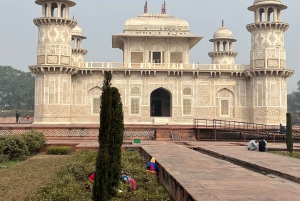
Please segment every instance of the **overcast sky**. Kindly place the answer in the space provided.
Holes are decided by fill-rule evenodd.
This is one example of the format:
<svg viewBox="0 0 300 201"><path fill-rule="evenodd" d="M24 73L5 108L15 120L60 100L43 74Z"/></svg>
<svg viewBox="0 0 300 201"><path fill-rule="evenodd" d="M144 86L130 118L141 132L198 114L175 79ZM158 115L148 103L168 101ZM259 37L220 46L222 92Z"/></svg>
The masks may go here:
<svg viewBox="0 0 300 201"><path fill-rule="evenodd" d="M254 0L167 0L167 13L173 16L187 20L190 24L191 34L199 35L204 37L191 51L191 63L196 62L207 64L211 62L210 58L207 53L213 50L213 44L209 42L216 30L221 27L221 21L224 19L226 27L232 31L234 38L238 40L233 47L239 54L236 60L236 64L249 64L250 57L251 39L250 34L246 29L247 24L253 23L254 19L254 14L246 9L253 4ZM102 62L113 61L118 62L122 61L122 51L118 49L112 49L111 36L123 32L124 24L127 19L143 14L144 0L74 0L78 4L70 9L71 17L74 14L79 26L83 29L84 35L89 38L83 42L83 47L89 51L85 58L86 61L97 62ZM33 0L6 1L2 0L0 10L0 65L8 65L24 71L29 71L28 66L36 64L36 48L38 40L38 29L33 23L32 18L41 17L42 11L41 6L35 4ZM288 79L288 92L298 89L296 84L300 79L299 63L300 57L300 17L299 13L300 5L300 0L281 0L289 8L282 13L282 21L290 24L290 28L285 35L285 47L287 51L287 68L295 71L294 77ZM148 0L149 7L148 13L160 13L163 0Z"/></svg>

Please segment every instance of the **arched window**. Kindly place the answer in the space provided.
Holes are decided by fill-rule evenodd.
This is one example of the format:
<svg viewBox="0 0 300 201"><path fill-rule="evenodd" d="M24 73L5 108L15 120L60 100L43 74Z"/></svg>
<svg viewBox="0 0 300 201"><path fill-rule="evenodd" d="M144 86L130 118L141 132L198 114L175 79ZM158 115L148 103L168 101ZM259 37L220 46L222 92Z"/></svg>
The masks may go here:
<svg viewBox="0 0 300 201"><path fill-rule="evenodd" d="M58 17L58 7L57 3L52 3L51 6L51 17Z"/></svg>
<svg viewBox="0 0 300 201"><path fill-rule="evenodd" d="M226 50L227 46L227 42L225 40L223 43L223 51L227 51L227 48Z"/></svg>
<svg viewBox="0 0 300 201"><path fill-rule="evenodd" d="M67 5L63 4L61 6L61 17L64 18L66 17L66 6Z"/></svg>
<svg viewBox="0 0 300 201"><path fill-rule="evenodd" d="M217 51L220 51L220 42L218 40L217 45Z"/></svg>
<svg viewBox="0 0 300 201"><path fill-rule="evenodd" d="M268 8L268 16L267 14L268 18L267 21L274 21L274 9L272 8Z"/></svg>
<svg viewBox="0 0 300 201"><path fill-rule="evenodd" d="M42 8L43 8L42 13L42 17L48 17L48 7L47 3L45 3Z"/></svg>
<svg viewBox="0 0 300 201"><path fill-rule="evenodd" d="M262 7L259 11L260 16L259 17L259 22L261 22L265 21L265 17L264 12L265 14L265 9L263 8Z"/></svg>

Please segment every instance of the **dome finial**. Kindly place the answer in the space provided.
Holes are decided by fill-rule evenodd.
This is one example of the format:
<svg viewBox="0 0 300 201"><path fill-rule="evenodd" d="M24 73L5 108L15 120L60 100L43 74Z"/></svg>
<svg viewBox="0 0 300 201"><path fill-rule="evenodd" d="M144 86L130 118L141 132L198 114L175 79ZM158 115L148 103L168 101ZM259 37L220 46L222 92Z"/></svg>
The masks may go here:
<svg viewBox="0 0 300 201"><path fill-rule="evenodd" d="M144 7L144 13L148 13L148 4L147 0L146 1Z"/></svg>
<svg viewBox="0 0 300 201"><path fill-rule="evenodd" d="M73 13L73 15L73 21L75 18Z"/></svg>
<svg viewBox="0 0 300 201"><path fill-rule="evenodd" d="M222 18L222 27L224 27L224 20Z"/></svg>
<svg viewBox="0 0 300 201"><path fill-rule="evenodd" d="M162 13L160 14L166 14L166 2L164 0L164 3L162 5Z"/></svg>

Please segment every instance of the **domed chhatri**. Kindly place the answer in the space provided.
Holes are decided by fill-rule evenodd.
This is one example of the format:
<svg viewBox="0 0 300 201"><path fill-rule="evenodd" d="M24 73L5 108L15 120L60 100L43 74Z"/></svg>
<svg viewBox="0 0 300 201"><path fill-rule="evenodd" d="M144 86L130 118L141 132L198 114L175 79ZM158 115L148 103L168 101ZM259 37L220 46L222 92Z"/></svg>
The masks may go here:
<svg viewBox="0 0 300 201"><path fill-rule="evenodd" d="M68 5L68 7L72 7L76 5L77 4L73 1L69 0L55 0L54 2L60 3L64 4L64 3ZM43 5L48 3L53 4L53 1L49 0L36 0L35 3L39 5Z"/></svg>
<svg viewBox="0 0 300 201"><path fill-rule="evenodd" d="M254 11L262 6L267 6L274 7L274 6L278 9L283 10L287 9L287 6L281 3L281 0L254 0L254 1L253 5L248 8L248 10L253 11Z"/></svg>
<svg viewBox="0 0 300 201"><path fill-rule="evenodd" d="M268 2L273 3L281 3L281 0L254 0L254 4L265 3L270 3Z"/></svg>
<svg viewBox="0 0 300 201"><path fill-rule="evenodd" d="M125 23L124 32L125 33L135 33L141 31L145 34L168 34L171 32L179 32L187 34L190 32L189 23L186 21L182 19L176 18L167 14L149 13L145 13L140 16L135 18L128 19Z"/></svg>
<svg viewBox="0 0 300 201"><path fill-rule="evenodd" d="M124 40L130 37L135 37L134 41L138 37L142 38L142 37L150 38L154 39L156 37L177 38L183 42L185 37L189 42L189 47L190 49L196 45L202 38L202 36L198 36L190 34L190 27L188 22L182 19L176 18L166 13L166 4L165 2L162 4L161 13L148 13L148 2L146 1L143 14L137 17L131 18L126 20L124 28L123 33L115 35L113 35L113 39L112 44L113 48L117 48L124 49ZM179 61L185 61L182 57ZM182 46L180 49L184 49Z"/></svg>
<svg viewBox="0 0 300 201"><path fill-rule="evenodd" d="M72 29L72 35L75 36L83 36L83 32L81 28L77 25L77 26Z"/></svg>
<svg viewBox="0 0 300 201"><path fill-rule="evenodd" d="M209 41L214 43L214 50L213 52L209 52L208 54L212 59L212 64L216 64L221 66L218 67L223 70L230 69L230 66L235 64L235 58L238 54L239 53L233 51L233 42L236 42L236 39L233 38L233 35L231 31L225 27L224 26L224 22L222 19L222 27L219 29L214 33L214 37Z"/></svg>
<svg viewBox="0 0 300 201"><path fill-rule="evenodd" d="M226 39L233 42L237 42L236 41L233 37L233 35L231 31L224 26L224 22L222 19L222 27L217 30L214 34L213 39L210 40L210 42L212 42L222 39Z"/></svg>
<svg viewBox="0 0 300 201"><path fill-rule="evenodd" d="M217 30L214 34L214 38L213 36L214 39L227 38L233 38L233 35L231 31L225 27L221 27L221 28Z"/></svg>

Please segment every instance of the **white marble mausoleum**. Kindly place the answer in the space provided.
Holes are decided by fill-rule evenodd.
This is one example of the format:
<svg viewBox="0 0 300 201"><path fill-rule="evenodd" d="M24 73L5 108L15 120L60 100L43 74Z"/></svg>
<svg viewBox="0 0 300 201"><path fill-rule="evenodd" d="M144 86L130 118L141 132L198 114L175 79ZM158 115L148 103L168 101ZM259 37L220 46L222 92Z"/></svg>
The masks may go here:
<svg viewBox="0 0 300 201"><path fill-rule="evenodd" d="M188 22L169 15L166 11L166 3L162 5L161 13L149 13L147 1L142 15L127 20L122 33L112 36L112 47L124 52L120 63L110 62L85 62L84 57L87 53L83 45L84 36L75 19L70 18L69 9L77 4L69 0L38 0L34 2L42 7L42 16L33 20L38 29L37 64L29 67L30 71L36 75L35 94L35 124L92 124L99 123L100 99L104 71L111 71L113 75L112 85L118 88L122 97L125 124L146 124L193 125L193 119L218 119L269 124L285 123L287 108L287 78L293 74L293 70L288 70L286 64L286 51L284 45L284 33L290 26L286 23L281 21L281 13L288 7L282 4L280 0L255 0L248 10L254 12L254 19L248 19L251 23L247 25L247 29L250 33L248 42L252 44L250 61L244 61L250 65L236 64L235 59L238 55L233 46L236 41L232 32L223 25L215 32L210 40L212 47L208 55L211 59L211 64L191 63L189 51L204 37L193 35Z"/></svg>

